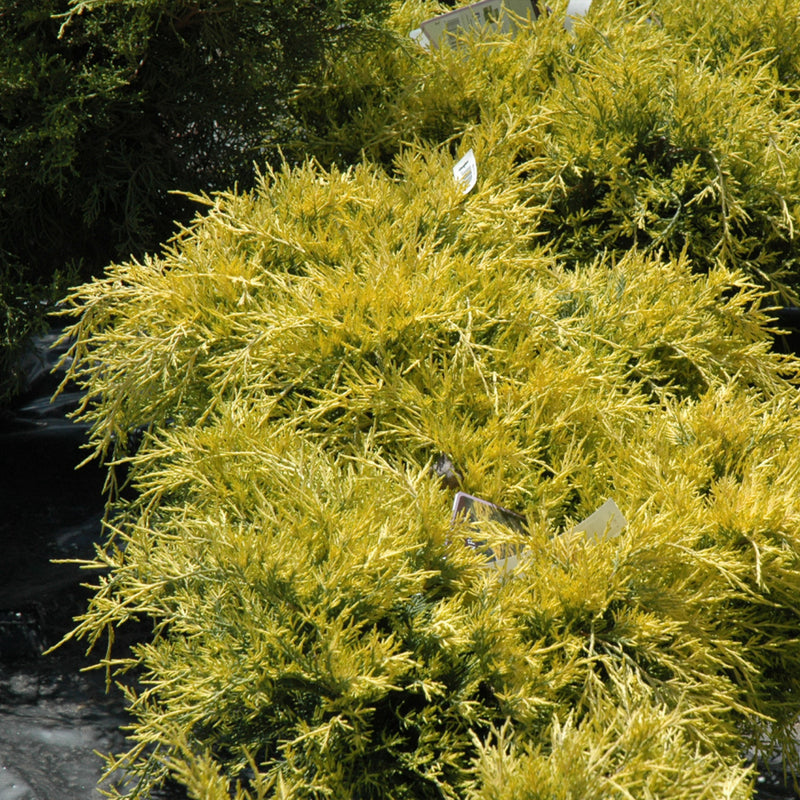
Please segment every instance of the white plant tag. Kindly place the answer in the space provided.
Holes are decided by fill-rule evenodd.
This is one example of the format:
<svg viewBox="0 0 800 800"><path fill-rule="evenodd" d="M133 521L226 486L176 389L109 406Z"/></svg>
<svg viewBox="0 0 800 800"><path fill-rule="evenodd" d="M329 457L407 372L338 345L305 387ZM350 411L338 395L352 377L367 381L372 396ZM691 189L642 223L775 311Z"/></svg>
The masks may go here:
<svg viewBox="0 0 800 800"><path fill-rule="evenodd" d="M454 524L460 519L478 526L482 517L501 524L519 533L527 533L525 517L514 512L467 493L459 491L455 494L451 523ZM503 547L496 551L491 550L485 541L468 537L465 542L468 546L482 550L491 559L487 562L500 571L512 572L526 556L516 546Z"/></svg>
<svg viewBox="0 0 800 800"><path fill-rule="evenodd" d="M587 540L591 539L600 540L604 538L609 539L616 538L627 525L627 521L621 511L612 499L609 499L588 517L573 528L572 533L582 532Z"/></svg>
<svg viewBox="0 0 800 800"><path fill-rule="evenodd" d="M453 168L453 173L455 181L462 189L463 194L467 194L473 189L477 181L477 165L473 150L471 148L463 158L459 160Z"/></svg>
<svg viewBox="0 0 800 800"><path fill-rule="evenodd" d="M516 26L515 18L502 12L507 10L524 19L536 20L541 13L549 13L550 9L544 5L545 11L540 11L543 7L541 3L533 0L479 0L470 5L459 8L425 21L416 29L410 32L410 37L419 43L424 49L429 50L432 46L436 48L444 41L455 42L454 37L460 32L484 26L505 33L513 31ZM586 15L591 5L592 0L569 0L564 21L564 29L571 31L574 18Z"/></svg>
<svg viewBox="0 0 800 800"><path fill-rule="evenodd" d="M421 28L416 28L409 33L410 38L420 45L423 49L428 50L430 49L430 41Z"/></svg>
<svg viewBox="0 0 800 800"><path fill-rule="evenodd" d="M452 42L454 36L460 32L485 26L506 33L514 30L516 23L513 17L503 12L507 10L524 19L536 19L539 13L538 4L529 0L479 0L479 1L433 18L423 22L420 27L428 42L436 47L449 38ZM412 33L412 38L416 38Z"/></svg>

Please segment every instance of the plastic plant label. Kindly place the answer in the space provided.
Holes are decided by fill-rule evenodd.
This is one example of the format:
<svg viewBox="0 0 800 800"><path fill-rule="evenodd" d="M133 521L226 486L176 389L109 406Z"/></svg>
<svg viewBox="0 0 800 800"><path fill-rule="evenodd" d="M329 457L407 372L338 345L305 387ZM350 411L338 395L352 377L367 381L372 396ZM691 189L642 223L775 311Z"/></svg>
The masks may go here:
<svg viewBox="0 0 800 800"><path fill-rule="evenodd" d="M628 523L621 511L612 499L609 499L588 517L573 528L572 533L582 532L587 540L596 540L617 538Z"/></svg>
<svg viewBox="0 0 800 800"><path fill-rule="evenodd" d="M431 46L436 47L459 32L486 26L504 33L514 30L516 23L514 17L503 11L509 11L521 18L534 20L539 16L538 3L534 0L480 0L480 1L433 18L422 23L419 29L423 36L415 36L416 30L411 32L411 36L427 49Z"/></svg>
<svg viewBox="0 0 800 800"><path fill-rule="evenodd" d="M469 523L478 534L482 520L501 524L521 534L527 534L527 521L524 516L472 495L460 491L455 494L451 522L454 526L458 521ZM612 499L608 499L598 509L568 532L557 538L562 542L573 543L581 533L586 541L599 541L616 538L627 525L627 521L619 508ZM468 546L482 551L489 560L487 565L495 567L499 572L512 573L526 560L526 554L520 547L506 546L493 550L484 539L467 537L465 542Z"/></svg>
<svg viewBox="0 0 800 800"><path fill-rule="evenodd" d="M416 28L409 33L410 38L416 42L422 47L426 50L430 50L430 41L424 33L421 28Z"/></svg>
<svg viewBox="0 0 800 800"><path fill-rule="evenodd" d="M475 187L477 180L477 165L473 150L471 148L463 158L459 160L453 168L453 173L456 183L462 187L463 195L468 193Z"/></svg>
<svg viewBox="0 0 800 800"><path fill-rule="evenodd" d="M457 492L454 500L451 521L454 525L459 520L469 523L478 529L482 520L499 523L519 533L527 533L525 517L521 515L475 496L462 492ZM515 548L509 547L496 552L487 546L485 541L476 540L470 537L465 540L468 546L482 550L490 560L490 564L499 570L508 572L514 570L520 562L520 554Z"/></svg>
<svg viewBox="0 0 800 800"><path fill-rule="evenodd" d="M481 1L433 18L422 23L420 27L410 32L409 36L428 51L432 46L437 47L448 38L452 41L458 32L486 26L504 33L513 31L517 24L514 17L500 12L506 9L521 18L535 20L541 15L539 0L479 0ZM591 5L592 0L569 0L564 21L564 28L568 31L572 30L574 18L586 15ZM544 6L547 13L551 12L548 7Z"/></svg>

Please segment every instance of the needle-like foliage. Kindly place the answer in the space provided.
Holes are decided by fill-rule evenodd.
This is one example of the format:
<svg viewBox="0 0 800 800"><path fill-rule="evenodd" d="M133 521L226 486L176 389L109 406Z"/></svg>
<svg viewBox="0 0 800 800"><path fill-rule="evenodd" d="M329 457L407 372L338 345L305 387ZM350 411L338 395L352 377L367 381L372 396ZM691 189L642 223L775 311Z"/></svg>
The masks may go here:
<svg viewBox="0 0 800 800"><path fill-rule="evenodd" d="M100 570L93 599L72 634L94 643L135 619L153 628L129 653L100 658L128 693L134 720L130 751L109 761L142 779L127 795L140 796L169 773L199 798L459 798L748 798L753 792L746 754L781 749L793 765L792 735L800 713L800 468L797 360L773 353L767 289L737 254L750 235L717 208L697 244L637 239L624 249L610 233L620 220L611 213L592 235L561 213L557 176L545 193L541 142L558 149L555 130L512 109L525 92L499 70L528 48L550 48L570 60L581 46L601 50L598 24L572 39L550 20L512 41L424 55L434 63L469 70L470 59L499 59L486 89L509 95L463 130L478 154L479 184L466 196L453 180L451 151L423 140L397 149L389 168L369 160L348 169L306 164L265 173L253 193L227 192L203 199L207 210L159 257L109 267L105 277L75 289L69 301L75 321L70 375L88 390L80 416L91 423L94 451L112 463L108 542L87 567ZM467 545L475 531L450 520L453 485L525 515L526 533L482 522L483 546ZM667 13L659 24L621 16L618 43L636 64L655 56L653 37L669 45ZM610 496L629 520L620 537L594 541L569 531ZM571 78L541 73L541 92L526 88L550 117ZM751 110L764 101L687 54L683 69L696 69L725 87ZM586 154L614 162L585 108ZM515 571L493 568L486 549L521 552ZM583 62L573 79L602 88L605 74ZM113 478L124 466L132 491L115 494ZM732 246L710 244L717 222ZM676 106L660 94L652 102L676 115ZM452 468L445 483L436 471L444 458ZM672 179L643 170L655 187Z"/></svg>
<svg viewBox="0 0 800 800"><path fill-rule="evenodd" d="M709 8L684 0L596 0L586 21L576 21L571 35L562 30L565 2L554 4L554 13L506 38L489 33L469 38L459 45L426 52L404 36L433 8L409 2L398 9L394 25L399 38L391 50L346 56L297 92L296 105L307 133L300 148L311 148L325 164L354 158L361 152L388 165L409 140L474 149L483 173L503 174L530 206L543 209L528 233L547 237L571 263L588 263L605 251L623 252L633 246L677 254L686 249L696 269L706 269L718 259L744 270L779 294L796 299L798 250L795 228L800 227L800 159L797 81L800 73L800 5L797 1L740 3L724 0Z"/></svg>

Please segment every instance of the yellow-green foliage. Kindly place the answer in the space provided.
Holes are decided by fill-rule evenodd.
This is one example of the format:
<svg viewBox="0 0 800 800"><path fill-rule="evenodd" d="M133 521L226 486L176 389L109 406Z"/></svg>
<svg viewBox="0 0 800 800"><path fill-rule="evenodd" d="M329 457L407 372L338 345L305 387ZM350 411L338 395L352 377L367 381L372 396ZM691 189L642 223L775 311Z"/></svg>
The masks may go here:
<svg viewBox="0 0 800 800"><path fill-rule="evenodd" d="M676 257L685 247L696 269L706 269L718 258L745 270L777 292L796 297L798 250L795 228L800 226L800 152L797 84L800 71L800 5L799 0L699 3L694 0L595 0L587 20L576 22L573 36L561 29L565 2L555 3L556 12L509 37L475 36L457 49L445 47L429 53L412 42L406 33L435 10L435 5L412 2L399 6L393 24L397 37L381 51L345 57L297 95L297 106L313 133L302 144L325 163L353 159L361 153L387 164L412 140L475 150L482 177L504 174L504 185L537 212L527 233L547 237L571 263L587 263L605 251L623 252L630 247L664 248Z"/></svg>
<svg viewBox="0 0 800 800"><path fill-rule="evenodd" d="M557 176L535 176L533 134L556 149L555 136L497 99L463 137L478 153L480 184L466 197L453 183L450 151L421 141L399 150L390 171L368 161L346 170L306 165L265 174L256 193L219 193L162 257L112 266L104 278L74 290L73 375L88 388L84 409L98 453L127 467L134 492L111 502L108 542L91 566L107 568L74 634L94 642L133 619L150 620L154 632L127 656L101 658L127 689L135 719L130 753L117 759L141 776L140 794L170 772L196 797L510 800L518 798L748 798L753 791L746 750L783 747L792 758L791 735L800 713L800 415L795 380L799 362L771 353L764 289L732 256L749 234L730 223L730 246L688 247L684 255L650 245L575 260L587 228L553 227ZM490 547L523 546L526 558L514 573L499 572L449 519L453 495L432 469L443 454L452 461L462 489L527 515L526 536L487 522L480 533ZM568 60L580 46L602 50L598 28L583 28L575 45L552 20L517 42L424 57L455 70L466 58L505 59L513 48L545 48ZM590 543L568 531L611 496L630 522L618 539ZM617 47L654 57L668 29L629 17L621 21ZM740 95L734 76L686 58L707 79ZM541 73L538 79L553 104L570 78ZM518 88L498 73L482 85L500 96ZM574 79L603 86L603 73L582 63ZM584 146L591 158L615 160L591 133Z"/></svg>
<svg viewBox="0 0 800 800"><path fill-rule="evenodd" d="M116 538L99 560L111 568L78 632L95 637L132 616L150 616L158 633L135 652L147 689L134 700L139 740L166 748L174 770L208 749L216 766L234 777L251 762L288 796L381 797L428 797L495 796L488 764L508 760L526 785L575 786L572 796L613 796L604 763L626 763L632 788L646 785L654 765L666 752L689 786L730 786L745 797L747 782L736 768L746 736L787 737L800 708L798 621L798 401L786 378L797 365L770 353L764 315L753 308L759 292L722 266L696 277L687 264L635 253L574 272L497 227L474 245L475 221L501 184L462 200L440 158L408 157L406 172L393 179L366 165L343 174L309 166L265 178L257 196L221 195L163 259L112 267L106 279L78 289L77 372L90 388L84 417L93 420L95 441L120 458L128 430L146 423L150 433L130 461L138 498L120 511ZM448 526L451 495L429 473L433 460L446 452L462 475L464 489L526 513L531 528L521 573L504 580ZM631 521L622 539L593 546L556 537L609 496L614 496ZM636 733L643 724L651 751L630 753ZM550 744L554 738L584 753L578 760ZM516 754L490 744L508 719L503 738Z"/></svg>

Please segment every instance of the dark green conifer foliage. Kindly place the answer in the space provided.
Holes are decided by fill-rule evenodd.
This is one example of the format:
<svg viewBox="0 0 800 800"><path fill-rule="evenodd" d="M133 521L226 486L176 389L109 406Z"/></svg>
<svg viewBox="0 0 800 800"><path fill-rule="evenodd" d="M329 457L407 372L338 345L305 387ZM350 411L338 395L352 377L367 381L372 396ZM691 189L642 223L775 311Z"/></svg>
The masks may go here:
<svg viewBox="0 0 800 800"><path fill-rule="evenodd" d="M196 0L0 0L0 282L16 286L2 297L9 313L0 319L0 394L10 389L4 363L37 320L35 299L56 275L78 268L83 279L99 272L110 261L155 251L176 229L175 220L188 222L195 210L177 191L206 191L253 186L253 160L262 161L274 144L297 134L286 100L310 65L374 38L384 0L350 0L346 2L310 2L306 0Z"/></svg>
<svg viewBox="0 0 800 800"><path fill-rule="evenodd" d="M126 653L98 657L127 691L135 720L129 753L110 759L142 777L136 796L170 773L199 798L458 798L749 798L753 787L745 752L781 748L796 769L792 737L800 712L800 468L797 360L772 353L768 303L794 247L785 218L759 260L733 199L727 229L720 209L680 221L706 231L696 240L655 240L656 222L625 244L620 204L587 208L585 225L558 208L570 194L566 171L545 174L573 146L607 175L633 175L622 144L649 104L695 143L707 138L720 170L700 160L681 167L698 206L715 201L739 160L714 150L726 143L649 83L638 102L608 88L631 64L660 63L654 38L677 53L665 12L659 25L617 4L616 60L599 34L613 15L607 3L571 39L555 17L506 41L473 43L460 51L358 59L335 80L348 92L376 71L372 121L361 164L344 169L311 162L265 172L254 191L195 197L206 209L159 257L119 264L72 293L74 376L88 389L80 417L91 422L95 451L128 471L134 494L111 496L108 543L87 568L105 570L73 634L95 644L136 618L152 623L153 635ZM766 67L750 55L729 71L704 67L688 49L674 67L718 87L709 108L728 96L743 121L759 115L763 131L792 137L790 97L761 97ZM512 574L496 570L462 524L449 524L453 495L431 468L443 453L452 461L463 489L526 515L527 535L485 521L480 532L490 548L524 547L524 563ZM610 496L629 520L621 537L594 542L569 531ZM753 182L771 163L752 125L736 147L763 158L730 198L772 208ZM469 77L481 116L454 121L465 105L442 89L446 72ZM453 160L469 145L477 151L479 184L465 196L452 179ZM433 8L415 3L398 6L392 25L404 32ZM656 192L679 178L642 164L634 181ZM432 72L413 94L399 67L407 59ZM582 86L583 139L569 110L572 83ZM606 100L626 112L600 133ZM543 58L526 71L507 72L537 48ZM789 175L795 152L781 144L780 163ZM443 119L452 141L427 141Z"/></svg>
<svg viewBox="0 0 800 800"><path fill-rule="evenodd" d="M265 141L285 138L291 125L285 100L304 71L331 48L345 50L346 36L367 28L367 15L382 8L378 0L312 4L303 0L238 0L226 4L174 0L5 0L0 5L0 156L0 258L12 260L46 276L73 258L96 270L110 260L156 249L172 231L174 218L188 219L185 199L168 194L174 190L202 191L252 183L252 160L261 158Z"/></svg>

